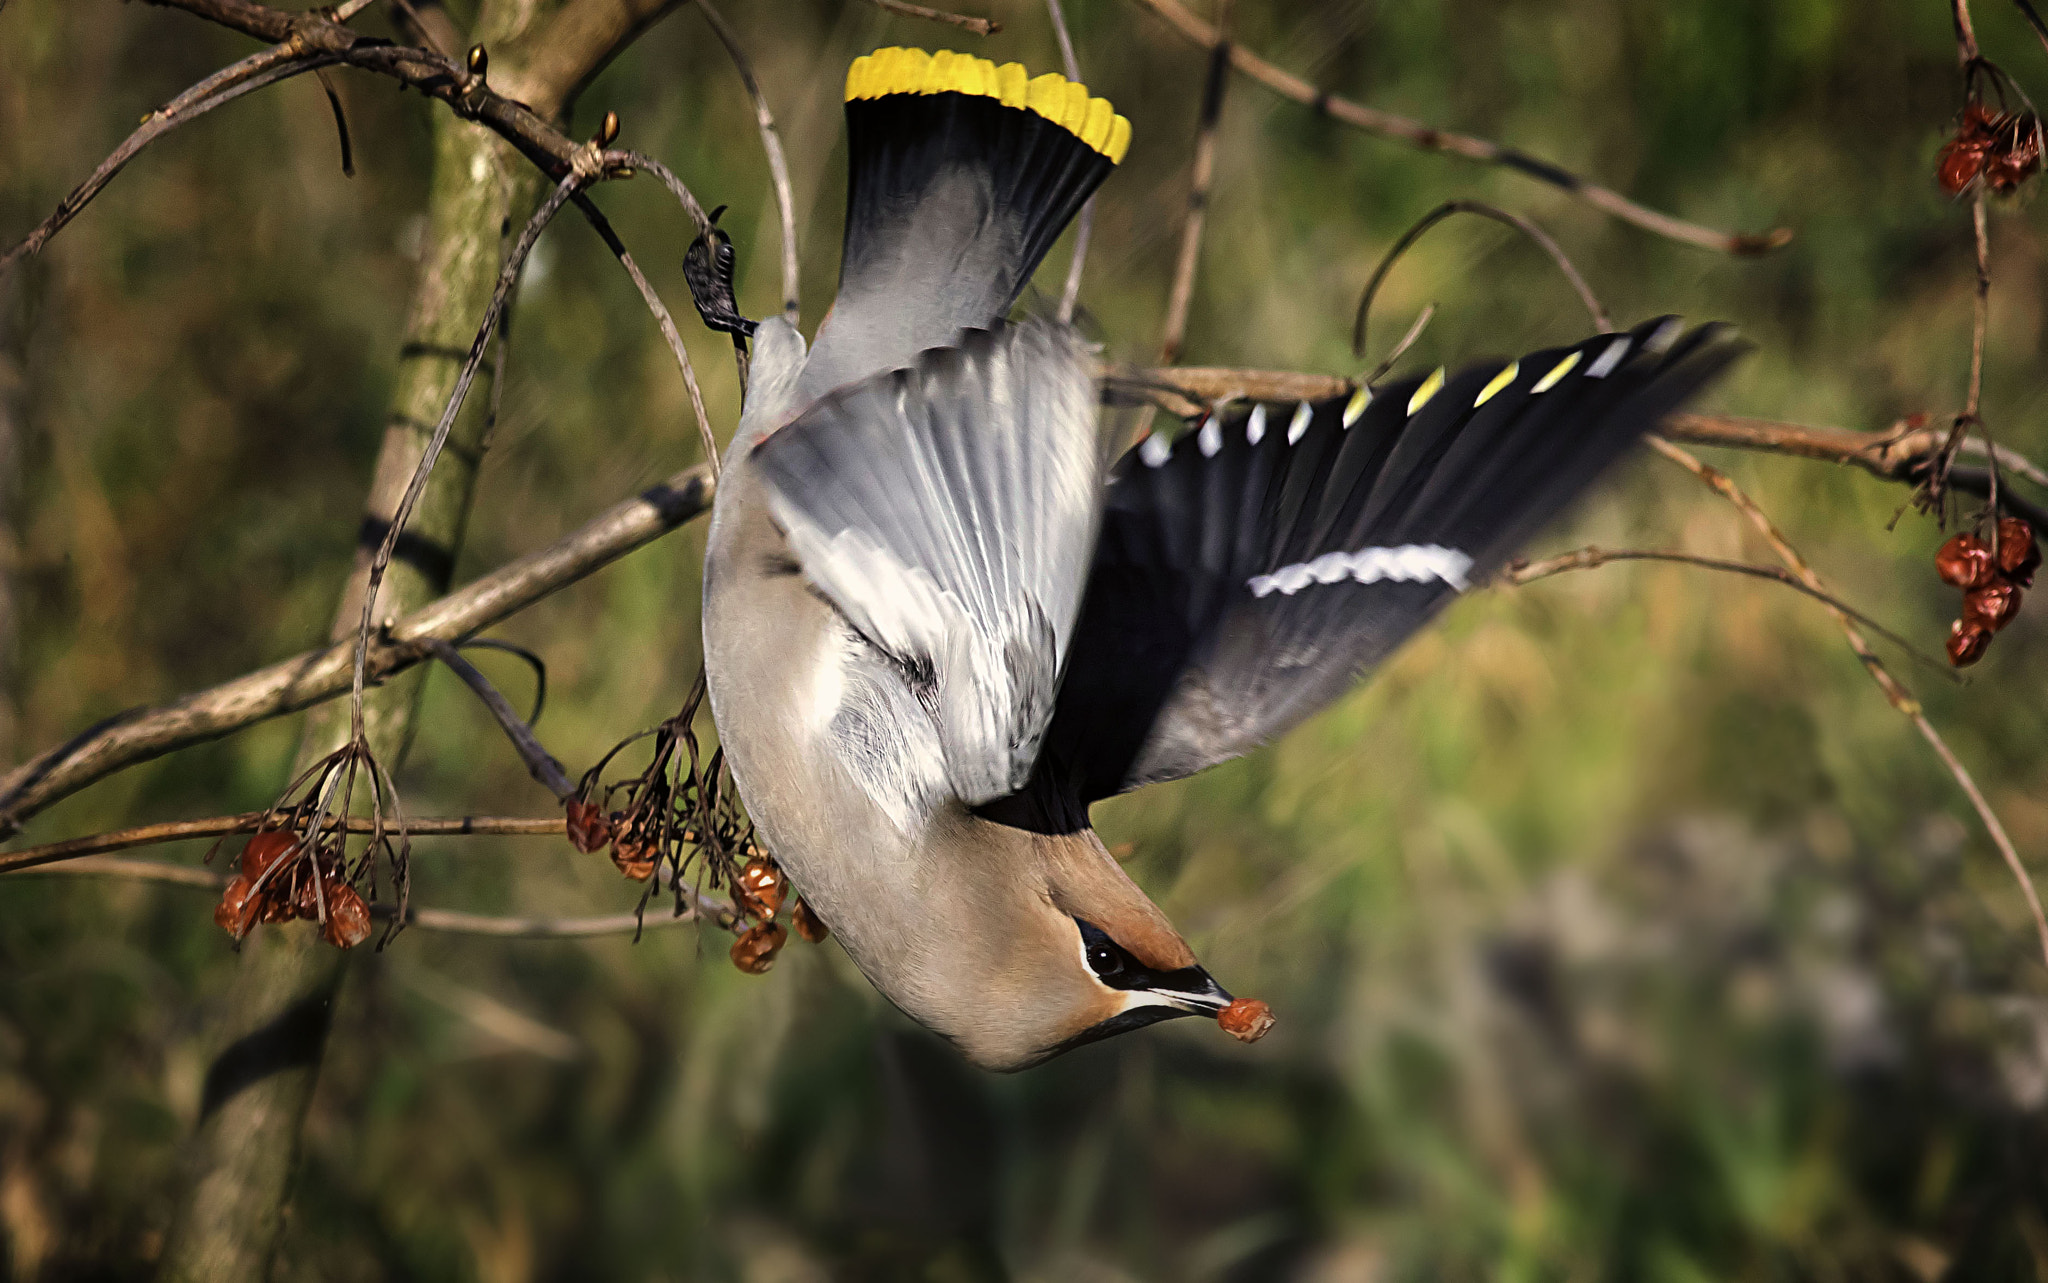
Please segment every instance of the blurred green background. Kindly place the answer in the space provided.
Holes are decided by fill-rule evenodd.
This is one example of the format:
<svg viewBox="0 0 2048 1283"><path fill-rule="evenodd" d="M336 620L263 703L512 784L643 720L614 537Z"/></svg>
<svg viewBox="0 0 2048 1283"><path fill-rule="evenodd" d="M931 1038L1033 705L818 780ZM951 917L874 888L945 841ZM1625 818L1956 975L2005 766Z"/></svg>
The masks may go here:
<svg viewBox="0 0 2048 1283"><path fill-rule="evenodd" d="M1897 1280L2048 1278L2048 987L2018 895L1949 775L1869 681L1816 604L1768 584L1627 564L1472 598L1333 710L1248 760L1098 808L1097 822L1227 986L1271 1001L1280 1027L1252 1048L1191 1020L1116 1039L1015 1077L981 1076L882 1004L835 948L793 945L765 979L737 974L717 933L511 944L415 932L354 959L309 1126L278 1275L286 1279L701 1279ZM1655 206L1733 230L1794 229L1789 249L1742 261L1660 241L1525 179L1366 137L1234 80L1185 359L1350 373L1349 308L1380 253L1439 200L1480 196L1539 218L1625 323L1667 310L1737 322L1759 349L1711 401L1730 411L1865 429L1961 404L1969 364L1970 218L1930 177L1961 94L1944 0L1239 0L1232 23L1248 46L1338 93L1529 149ZM210 684L317 641L347 570L410 294L436 105L341 72L359 174L342 177L328 107L310 77L244 99L156 144L38 259L0 284L20 504L7 548L0 760L17 761L112 711ZM0 1253L14 1279L145 1278L160 1246L233 954L197 891L50 875L0 883ZM565 217L546 235L520 294L502 418L480 484L458 580L532 549L697 456L681 383L646 311L587 225ZM15 0L0 12L0 241L21 235L152 107L253 45L182 14L104 0ZM1085 78L1136 124L1131 157L1103 191L1083 304L1112 357L1155 350L1187 182L1205 56L1128 2L1071 0ZM544 654L553 680L541 734L572 770L675 709L696 665L701 522L554 597L497 631ZM844 183L838 88L850 58L906 42L1056 67L1051 30L1035 0L994 0L1006 30L986 40L847 1L733 0L727 7L785 129L799 208L807 331L834 284ZM666 159L738 237L744 308L775 308L774 212L749 108L724 53L685 6L614 63L575 106L574 133L618 109L626 143ZM1941 530L1863 474L1794 459L1718 456L1846 596L1937 651L1957 603L1930 568ZM1588 321L1550 265L1499 226L1452 221L1403 262L1378 305L1381 346L1436 300L1415 367L1571 340ZM2031 858L2048 849L2047 626L2032 603L1962 687L1889 651ZM118 774L34 820L23 841L264 805L284 783L297 726L286 720ZM421 841L416 902L481 911L621 912L638 889L558 840ZM2040 213L2027 198L1995 206L1986 419L2001 441L2048 456ZM1598 542L1769 561L1732 508L1645 452L1534 551ZM413 814L550 812L470 695L437 673L400 784ZM686 313L684 221L650 182L598 193L671 305ZM2048 86L2048 56L2006 4L1979 2L1979 37L2024 85ZM725 339L684 325L721 436L738 401ZM515 662L481 656L517 701L529 686ZM1056 296L1065 243L1039 275Z"/></svg>

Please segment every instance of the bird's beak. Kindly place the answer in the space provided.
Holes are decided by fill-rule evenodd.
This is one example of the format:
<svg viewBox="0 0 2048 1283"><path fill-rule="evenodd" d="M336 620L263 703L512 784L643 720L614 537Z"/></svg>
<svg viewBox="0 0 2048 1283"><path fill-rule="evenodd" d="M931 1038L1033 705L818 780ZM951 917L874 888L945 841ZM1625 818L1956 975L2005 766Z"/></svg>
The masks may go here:
<svg viewBox="0 0 2048 1283"><path fill-rule="evenodd" d="M1159 1000L1192 1014L1213 1018L1233 1001L1232 995L1218 985L1204 968L1191 967L1168 978L1166 983L1144 990Z"/></svg>

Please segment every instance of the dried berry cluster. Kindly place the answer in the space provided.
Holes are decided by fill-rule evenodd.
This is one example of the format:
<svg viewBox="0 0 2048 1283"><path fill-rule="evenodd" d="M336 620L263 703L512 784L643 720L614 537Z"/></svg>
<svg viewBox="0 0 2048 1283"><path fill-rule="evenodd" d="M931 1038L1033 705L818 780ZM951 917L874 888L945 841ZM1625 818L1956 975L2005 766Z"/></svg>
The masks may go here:
<svg viewBox="0 0 2048 1283"><path fill-rule="evenodd" d="M630 739L618 746L585 776L576 795L565 801L567 836L577 851L589 854L609 847L613 863L627 878L648 883L650 896L659 882L654 874L667 861L681 913L685 870L695 862L711 886L728 888L733 908L730 920L739 935L730 952L734 966L752 975L766 972L787 940L789 931L774 920L787 896L787 881L760 847L738 801L719 750L704 761L690 726L703 691L700 684L680 714L652 732L655 747L648 767L637 777L610 785L598 784L603 770ZM803 939L816 944L829 935L825 924L799 898L791 911L791 925ZM622 797L624 807L611 810L591 799Z"/></svg>
<svg viewBox="0 0 2048 1283"><path fill-rule="evenodd" d="M1993 635L2015 617L2041 557L2032 527L2024 521L2010 517L1997 521L1994 532L1995 546L1973 533L1959 533L1944 544L1936 555L1936 569L1943 581L1964 591L1962 616L1953 623L1946 653L1955 667L1969 666L1982 657Z"/></svg>
<svg viewBox="0 0 2048 1283"><path fill-rule="evenodd" d="M2010 195L2041 166L2042 128L2033 111L2005 112L1974 101L1966 107L1956 134L1941 148L1937 163L1937 179L1944 191L1952 196L1960 195L1981 180L1995 194Z"/></svg>
<svg viewBox="0 0 2048 1283"><path fill-rule="evenodd" d="M229 883L215 912L215 922L239 941L259 923L279 923L300 919L319 922L325 939L344 949L362 943L371 933L370 910L362 896L344 879L337 856L306 849L293 833L268 830L252 837L241 852L239 873Z"/></svg>

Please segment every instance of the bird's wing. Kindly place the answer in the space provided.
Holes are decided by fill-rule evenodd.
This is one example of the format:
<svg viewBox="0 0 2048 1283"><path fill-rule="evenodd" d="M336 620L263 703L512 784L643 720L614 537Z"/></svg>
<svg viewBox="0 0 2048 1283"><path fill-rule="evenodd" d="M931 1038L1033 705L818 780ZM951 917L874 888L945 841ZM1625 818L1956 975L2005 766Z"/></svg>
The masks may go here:
<svg viewBox="0 0 2048 1283"><path fill-rule="evenodd" d="M770 491L771 508L806 576L867 641L891 658L939 737L947 789L969 805L1007 794L1025 783L1053 707L1060 672L1071 641L1101 510L1103 456L1089 362L1065 329L1029 323L965 334L959 346L924 352L912 367L879 375L828 395L759 444L755 458Z"/></svg>
<svg viewBox="0 0 2048 1283"><path fill-rule="evenodd" d="M1086 600L1035 788L1084 803L1148 783L1185 776L1259 746L1325 706L1429 619L1447 600L1495 570L1634 441L1721 371L1740 350L1714 326L1690 332L1668 317L1627 334L1601 336L1572 347L1386 387L1361 408L1360 399L1240 408L1172 444L1153 436L1121 459L1114 470Z"/></svg>

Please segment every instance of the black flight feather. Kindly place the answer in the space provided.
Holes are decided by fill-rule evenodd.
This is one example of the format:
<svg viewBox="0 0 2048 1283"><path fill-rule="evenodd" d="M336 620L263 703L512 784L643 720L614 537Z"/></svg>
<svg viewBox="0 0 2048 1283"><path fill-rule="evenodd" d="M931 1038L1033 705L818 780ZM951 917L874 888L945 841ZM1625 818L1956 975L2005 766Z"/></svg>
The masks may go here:
<svg viewBox="0 0 2048 1283"><path fill-rule="evenodd" d="M1184 776L1257 747L1327 705L1414 632L1463 587L1483 582L1641 436L1722 372L1742 347L1712 325L1684 334L1669 317L1631 331L1527 356L1510 368L1499 362L1460 371L1425 398L1423 379L1385 386L1347 425L1347 401L1237 406L1169 446L1156 439L1129 451L1115 466L1088 587L1054 715L1029 789L986 810L1012 822L1065 827L1084 821L1087 803L1146 783Z"/></svg>

